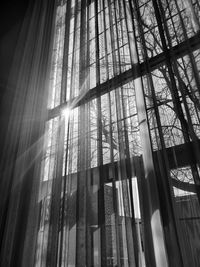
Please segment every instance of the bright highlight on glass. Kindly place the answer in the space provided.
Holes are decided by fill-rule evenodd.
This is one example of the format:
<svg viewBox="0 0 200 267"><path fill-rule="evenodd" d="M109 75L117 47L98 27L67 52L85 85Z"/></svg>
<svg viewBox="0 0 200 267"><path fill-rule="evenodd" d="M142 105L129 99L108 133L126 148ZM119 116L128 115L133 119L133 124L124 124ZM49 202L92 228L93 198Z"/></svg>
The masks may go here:
<svg viewBox="0 0 200 267"><path fill-rule="evenodd" d="M70 109L67 107L63 107L65 108L61 109L61 116L65 118L66 119L68 119L70 114Z"/></svg>

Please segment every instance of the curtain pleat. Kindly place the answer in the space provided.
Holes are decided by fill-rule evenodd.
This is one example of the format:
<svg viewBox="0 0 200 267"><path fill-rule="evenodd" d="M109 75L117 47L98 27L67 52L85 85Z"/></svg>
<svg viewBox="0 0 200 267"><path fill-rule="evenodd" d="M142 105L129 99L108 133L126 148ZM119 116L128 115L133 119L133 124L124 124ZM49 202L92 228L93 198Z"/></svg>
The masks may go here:
<svg viewBox="0 0 200 267"><path fill-rule="evenodd" d="M7 91L4 98L4 103L12 103L10 106L5 108L6 112L10 112L9 120L7 122L6 136L4 142L4 147L2 151L1 164L1 250L1 266L26 266L28 255L24 255L24 251L29 252L29 266L33 266L36 235L35 230L35 224L38 220L34 221L34 228L31 219L33 219L32 208L36 211L34 217L38 214L36 206L39 187L39 180L33 178L38 176L43 144L43 135L44 122L47 117L46 99L47 93L47 84L46 75L48 72L48 62L51 39L51 34L53 22L53 17L54 3L42 1L34 5L31 4L26 16L23 29L20 35L12 70L11 73ZM14 96L11 95L13 89Z"/></svg>

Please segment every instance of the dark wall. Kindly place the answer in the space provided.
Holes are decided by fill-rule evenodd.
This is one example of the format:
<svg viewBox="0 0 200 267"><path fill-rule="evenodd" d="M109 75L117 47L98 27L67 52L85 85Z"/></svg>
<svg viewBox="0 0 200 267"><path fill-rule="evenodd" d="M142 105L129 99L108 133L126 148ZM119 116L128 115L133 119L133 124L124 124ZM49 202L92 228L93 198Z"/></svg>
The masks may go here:
<svg viewBox="0 0 200 267"><path fill-rule="evenodd" d="M0 100L1 102L6 89L6 85L10 68L11 66L14 53L21 26L27 9L28 5L32 0L11 0L9 1L4 1L0 8Z"/></svg>
<svg viewBox="0 0 200 267"><path fill-rule="evenodd" d="M12 88L8 88L7 85L9 74L11 68L19 34L25 17L26 12L30 3L34 2L36 0L11 0L7 1L2 1L0 8L0 167L2 162L3 156L2 152L5 147L4 143L7 133L7 128L9 120L9 115L11 110L14 93Z"/></svg>

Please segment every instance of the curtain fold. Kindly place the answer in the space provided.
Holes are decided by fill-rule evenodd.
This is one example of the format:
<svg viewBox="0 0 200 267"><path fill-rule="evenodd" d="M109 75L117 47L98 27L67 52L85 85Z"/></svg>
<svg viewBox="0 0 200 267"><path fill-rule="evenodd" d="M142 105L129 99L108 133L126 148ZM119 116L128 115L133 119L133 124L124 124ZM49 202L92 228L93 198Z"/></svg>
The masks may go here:
<svg viewBox="0 0 200 267"><path fill-rule="evenodd" d="M1 155L1 179L0 183L1 213L0 219L1 227L1 266L33 266L35 245L35 224L39 213L36 206L39 188L39 168L41 157L43 144L44 122L47 117L47 87L48 82L47 78L49 70L49 53L51 49L53 20L55 1L36 1L35 4L31 3L28 9L19 38L11 73L3 103L10 105L4 108L5 117L9 119L6 123L6 128L1 131L5 132L4 141L4 145ZM9 117L6 113L10 113Z"/></svg>

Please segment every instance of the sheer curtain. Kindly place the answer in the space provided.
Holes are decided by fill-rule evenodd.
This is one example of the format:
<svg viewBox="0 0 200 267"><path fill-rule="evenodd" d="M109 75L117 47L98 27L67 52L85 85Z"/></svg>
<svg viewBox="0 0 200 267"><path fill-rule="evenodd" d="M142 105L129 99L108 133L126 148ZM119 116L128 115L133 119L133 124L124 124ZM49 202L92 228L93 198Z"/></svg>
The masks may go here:
<svg viewBox="0 0 200 267"><path fill-rule="evenodd" d="M36 227L39 214L39 208L36 204L39 187L39 174L42 150L44 127L44 122L47 117L47 95L49 64L49 52L52 51L52 32L53 26L55 5L54 1L35 1L35 3L31 3L24 20L14 58L6 93L3 100L3 108L7 118L9 118L5 124L5 128L0 131L3 137L4 146L1 152L1 159L0 200L1 258L1 266L32 266L34 257L35 241L37 233Z"/></svg>
<svg viewBox="0 0 200 267"><path fill-rule="evenodd" d="M16 91L7 128L1 168L2 177L1 182L1 261L3 266L136 266L140 267L153 266L199 266L199 152L199 15L200 9L198 1L184 0L163 1L117 0L63 0L61 1L36 1L27 15L19 42L19 52L13 65L12 83Z"/></svg>

